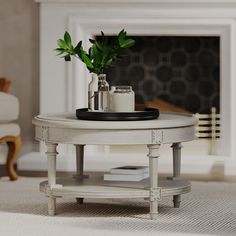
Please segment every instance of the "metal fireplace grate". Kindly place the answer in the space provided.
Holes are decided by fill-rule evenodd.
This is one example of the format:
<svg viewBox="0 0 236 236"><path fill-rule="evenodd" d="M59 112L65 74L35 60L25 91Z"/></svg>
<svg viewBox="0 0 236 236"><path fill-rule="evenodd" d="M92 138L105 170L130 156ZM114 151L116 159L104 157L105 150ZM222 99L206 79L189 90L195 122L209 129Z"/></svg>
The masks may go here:
<svg viewBox="0 0 236 236"><path fill-rule="evenodd" d="M209 114L201 114L197 113L196 116L198 119L198 123L196 127L196 136L201 139L208 139L210 142L210 146L209 153L210 155L214 153L216 142L216 140L220 138L220 114L217 114L216 112L216 108L214 107L211 108L211 113Z"/></svg>

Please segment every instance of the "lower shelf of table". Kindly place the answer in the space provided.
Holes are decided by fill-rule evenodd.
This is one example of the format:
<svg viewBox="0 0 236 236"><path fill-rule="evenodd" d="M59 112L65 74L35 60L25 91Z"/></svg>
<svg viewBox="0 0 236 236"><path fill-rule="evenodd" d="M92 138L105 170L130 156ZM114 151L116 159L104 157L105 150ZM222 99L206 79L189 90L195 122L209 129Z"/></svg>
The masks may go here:
<svg viewBox="0 0 236 236"><path fill-rule="evenodd" d="M149 198L149 178L138 182L114 181L104 181L102 176L89 176L91 177L79 180L74 178L61 179L57 179L56 184L50 189L48 186L48 181L40 182L40 191L45 193L46 195L50 195L56 197L64 197L64 196L80 198ZM189 181L182 179L173 180L166 178L160 178L159 181L158 187L161 187L161 197L169 196L174 195L183 194L191 191L191 185Z"/></svg>

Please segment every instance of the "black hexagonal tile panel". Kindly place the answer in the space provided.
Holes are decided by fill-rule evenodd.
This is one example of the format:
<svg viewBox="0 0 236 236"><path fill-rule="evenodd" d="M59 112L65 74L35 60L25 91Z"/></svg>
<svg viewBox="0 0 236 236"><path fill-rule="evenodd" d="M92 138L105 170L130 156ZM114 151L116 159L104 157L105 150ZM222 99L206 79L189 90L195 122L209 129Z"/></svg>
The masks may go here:
<svg viewBox="0 0 236 236"><path fill-rule="evenodd" d="M219 37L183 37L161 36L132 36L136 41L136 45L132 48L123 50L124 56L122 60L117 62L110 68L105 71L110 85L132 85L136 95L136 103L144 103L156 99L157 97L193 112L203 112L210 111L211 106L215 106L219 112L220 91L219 93L220 81L220 71L219 67L220 49L220 41Z"/></svg>

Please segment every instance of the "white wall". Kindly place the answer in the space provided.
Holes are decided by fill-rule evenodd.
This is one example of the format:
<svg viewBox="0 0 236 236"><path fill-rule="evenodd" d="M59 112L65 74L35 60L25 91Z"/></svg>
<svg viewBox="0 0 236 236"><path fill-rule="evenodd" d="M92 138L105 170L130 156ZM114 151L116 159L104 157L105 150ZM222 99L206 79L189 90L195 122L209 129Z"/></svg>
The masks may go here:
<svg viewBox="0 0 236 236"><path fill-rule="evenodd" d="M38 115L39 107L39 32L39 5L32 0L0 0L0 77L8 77L12 82L10 92L19 98L21 107L20 112L19 123L22 130L23 147L22 151L25 152L34 149L32 144L34 135L34 129L31 122L33 116Z"/></svg>

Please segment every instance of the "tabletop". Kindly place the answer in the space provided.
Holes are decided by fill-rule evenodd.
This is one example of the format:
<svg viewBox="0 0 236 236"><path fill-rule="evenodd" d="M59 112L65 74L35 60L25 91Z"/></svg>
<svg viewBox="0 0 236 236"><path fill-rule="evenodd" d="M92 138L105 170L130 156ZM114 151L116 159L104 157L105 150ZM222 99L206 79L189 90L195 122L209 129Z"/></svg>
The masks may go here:
<svg viewBox="0 0 236 236"><path fill-rule="evenodd" d="M177 113L160 113L159 119L140 121L97 121L83 120L79 120L74 113L56 113L52 114L39 115L33 119L33 124L41 126L52 127L64 128L87 129L107 129L105 130L114 129L148 129L169 128L177 128L181 127L194 126L197 122L197 117L193 115Z"/></svg>

